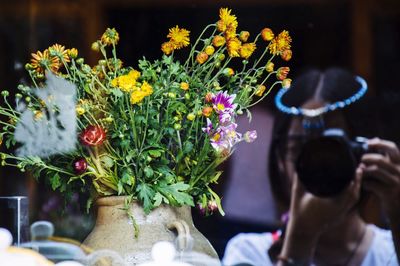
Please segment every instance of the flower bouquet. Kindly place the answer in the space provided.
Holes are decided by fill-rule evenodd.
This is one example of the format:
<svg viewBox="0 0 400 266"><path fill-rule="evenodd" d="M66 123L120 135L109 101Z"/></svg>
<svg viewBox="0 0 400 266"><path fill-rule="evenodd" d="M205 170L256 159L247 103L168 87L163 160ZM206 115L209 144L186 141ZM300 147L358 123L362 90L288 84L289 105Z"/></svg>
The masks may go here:
<svg viewBox="0 0 400 266"><path fill-rule="evenodd" d="M30 170L36 178L43 176L54 190L58 190L67 196L75 192L90 194L89 204L98 196L121 195L128 196L128 200L139 200L147 213L163 203L175 206L196 205L208 215L218 209L223 214L219 196L212 189L212 184L217 182L221 174L217 167L231 155L236 144L241 141L252 142L256 137L256 131L241 133L235 122L236 117L247 112L250 118L249 108L264 99L276 85L288 87L291 80L286 77L290 69L285 66L276 68L271 60L278 59L283 63L291 59L291 38L286 30L275 36L271 29L265 28L252 39L248 31L237 32L238 24L237 19L228 8L220 8L218 22L206 26L195 42L190 42L189 31L178 26L169 29L168 40L161 45L162 56L159 60L149 61L144 58L135 67L125 66L116 52L120 34L114 29L108 28L98 41L92 43L92 49L102 54L102 58L95 66L89 66L74 48L66 49L63 45L56 44L43 51L35 52L26 67L32 82L29 86L19 84L15 107L10 103L8 91L2 91L4 102L0 109L2 129L0 133L1 140L9 148L16 148L15 153L1 153L1 164L18 167L22 171ZM184 63L174 59L174 52L189 46L190 50ZM251 58L256 49L262 50L257 58Z"/></svg>

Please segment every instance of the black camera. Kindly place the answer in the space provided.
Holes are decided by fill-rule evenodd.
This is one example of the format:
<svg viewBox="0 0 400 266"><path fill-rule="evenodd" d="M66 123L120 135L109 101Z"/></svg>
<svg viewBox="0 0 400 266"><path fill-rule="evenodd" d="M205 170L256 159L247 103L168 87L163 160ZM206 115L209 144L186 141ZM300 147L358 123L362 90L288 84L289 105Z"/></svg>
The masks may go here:
<svg viewBox="0 0 400 266"><path fill-rule="evenodd" d="M332 197L337 195L343 191L354 178L356 169L360 161L362 155L368 151L367 139L363 137L358 137L354 140L350 140L346 135L342 129L328 129L323 132L321 136L310 138L304 142L296 162L296 169L299 179L308 191L317 196L322 197Z"/></svg>

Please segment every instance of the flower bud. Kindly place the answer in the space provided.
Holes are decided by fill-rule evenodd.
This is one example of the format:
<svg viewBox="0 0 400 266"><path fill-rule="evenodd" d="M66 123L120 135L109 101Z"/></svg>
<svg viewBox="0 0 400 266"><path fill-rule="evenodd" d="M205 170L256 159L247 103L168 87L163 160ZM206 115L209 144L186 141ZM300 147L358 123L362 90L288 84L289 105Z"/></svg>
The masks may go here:
<svg viewBox="0 0 400 266"><path fill-rule="evenodd" d="M190 98L190 94L189 93L185 93L184 97L185 97L186 100L189 100Z"/></svg>
<svg viewBox="0 0 400 266"><path fill-rule="evenodd" d="M87 169L88 164L85 158L79 158L75 160L74 159L73 166L74 172L79 175L83 174Z"/></svg>
<svg viewBox="0 0 400 266"><path fill-rule="evenodd" d="M187 119L190 121L193 121L195 118L196 117L194 113L190 113L187 115Z"/></svg>
<svg viewBox="0 0 400 266"><path fill-rule="evenodd" d="M205 49L204 52L209 56L213 55L215 51L215 49L212 45L208 45Z"/></svg>
<svg viewBox="0 0 400 266"><path fill-rule="evenodd" d="M82 65L84 63L84 59L82 58L78 58L76 61L76 62L78 65Z"/></svg>
<svg viewBox="0 0 400 266"><path fill-rule="evenodd" d="M189 89L189 84L186 82L182 82L180 83L180 87L182 90L186 90L185 91Z"/></svg>
<svg viewBox="0 0 400 266"><path fill-rule="evenodd" d="M212 114L213 110L213 108L209 106L205 106L202 111L203 116L208 117Z"/></svg>
<svg viewBox="0 0 400 266"><path fill-rule="evenodd" d="M100 46L98 42L96 41L97 42L93 42L91 46L91 49L96 52L100 51Z"/></svg>
<svg viewBox="0 0 400 266"><path fill-rule="evenodd" d="M292 51L289 49L285 50L284 50L281 55L281 58L285 61L289 61L292 57Z"/></svg>
<svg viewBox="0 0 400 266"><path fill-rule="evenodd" d="M78 55L78 50L76 48L72 48L68 50L68 54L71 58L75 59Z"/></svg>
<svg viewBox="0 0 400 266"><path fill-rule="evenodd" d="M239 35L240 40L243 42L247 42L248 39L250 35L251 34L247 31L241 31Z"/></svg>
<svg viewBox="0 0 400 266"><path fill-rule="evenodd" d="M270 72L274 71L274 63L270 61L266 64L265 68L266 70L266 71L270 73Z"/></svg>
<svg viewBox="0 0 400 266"><path fill-rule="evenodd" d="M211 92L207 92L207 94L205 96L205 102L210 103L212 100L213 94Z"/></svg>
<svg viewBox="0 0 400 266"><path fill-rule="evenodd" d="M262 85L259 85L256 90L255 95L261 97L266 89L266 86Z"/></svg>
<svg viewBox="0 0 400 266"><path fill-rule="evenodd" d="M273 31L269 28L264 28L261 32L261 36L264 41L271 41L274 37L274 35Z"/></svg>
<svg viewBox="0 0 400 266"><path fill-rule="evenodd" d="M290 88L292 80L288 78L287 78L283 80L282 83L282 87L286 89Z"/></svg>
<svg viewBox="0 0 400 266"><path fill-rule="evenodd" d="M2 96L5 97L9 96L9 92L7 90L3 90L1 93Z"/></svg>
<svg viewBox="0 0 400 266"><path fill-rule="evenodd" d="M208 209L210 213L211 213L215 212L218 208L218 206L215 200L210 200L208 203Z"/></svg>
<svg viewBox="0 0 400 266"><path fill-rule="evenodd" d="M176 130L180 130L181 128L181 124L176 123L175 125L174 123L174 129Z"/></svg>
<svg viewBox="0 0 400 266"><path fill-rule="evenodd" d="M234 75L235 73L233 69L231 68L226 68L223 70L223 74L228 77L230 77Z"/></svg>
<svg viewBox="0 0 400 266"><path fill-rule="evenodd" d="M199 64L201 64L205 63L208 59L209 56L204 52L200 52L198 55L197 53L196 60Z"/></svg>
<svg viewBox="0 0 400 266"><path fill-rule="evenodd" d="M89 125L80 135L80 140L83 145L88 146L95 146L100 145L104 142L106 138L106 134L104 130L101 126L97 125Z"/></svg>
<svg viewBox="0 0 400 266"><path fill-rule="evenodd" d="M212 43L215 47L219 47L224 45L226 41L224 37L219 35L216 36L215 35L212 41Z"/></svg>

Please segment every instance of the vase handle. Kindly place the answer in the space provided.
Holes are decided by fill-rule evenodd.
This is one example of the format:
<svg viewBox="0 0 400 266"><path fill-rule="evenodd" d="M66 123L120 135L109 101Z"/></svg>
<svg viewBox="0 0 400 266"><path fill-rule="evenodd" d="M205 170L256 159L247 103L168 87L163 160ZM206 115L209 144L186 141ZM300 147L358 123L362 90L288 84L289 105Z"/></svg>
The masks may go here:
<svg viewBox="0 0 400 266"><path fill-rule="evenodd" d="M177 243L176 243L178 251L189 250L192 248L193 243L193 239L190 233L190 230L188 224L183 220L179 219L167 225L167 227L171 230L176 229L177 233Z"/></svg>

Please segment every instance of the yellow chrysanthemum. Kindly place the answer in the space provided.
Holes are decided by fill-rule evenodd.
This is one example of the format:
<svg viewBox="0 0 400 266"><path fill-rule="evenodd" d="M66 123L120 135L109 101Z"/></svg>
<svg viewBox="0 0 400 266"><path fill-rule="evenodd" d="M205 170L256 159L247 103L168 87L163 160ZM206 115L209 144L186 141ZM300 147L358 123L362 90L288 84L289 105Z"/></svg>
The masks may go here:
<svg viewBox="0 0 400 266"><path fill-rule="evenodd" d="M252 54L255 50L256 48L256 44L254 43L246 43L242 45L239 50L240 57L245 58L243 59L248 59Z"/></svg>
<svg viewBox="0 0 400 266"><path fill-rule="evenodd" d="M206 54L210 56L214 54L215 50L215 48L213 46L209 45L207 46L206 47L204 51Z"/></svg>
<svg viewBox="0 0 400 266"><path fill-rule="evenodd" d="M172 42L165 42L161 45L161 49L163 53L167 55L171 54L174 50L174 46Z"/></svg>
<svg viewBox="0 0 400 266"><path fill-rule="evenodd" d="M116 28L109 29L111 28L107 28L105 32L103 34L101 38L101 42L106 45L114 45L118 43L119 39L119 33L114 29Z"/></svg>
<svg viewBox="0 0 400 266"><path fill-rule="evenodd" d="M69 57L74 59L77 58L78 54L78 50L75 48L70 48L72 49L68 49L68 52L67 50Z"/></svg>
<svg viewBox="0 0 400 266"><path fill-rule="evenodd" d="M291 48L291 44L290 46L292 40L290 36L288 31L284 30L279 35L274 38L268 46L271 54L275 54L279 55L285 51L285 50L289 50Z"/></svg>
<svg viewBox="0 0 400 266"><path fill-rule="evenodd" d="M219 47L224 45L226 41L225 38L219 35L216 36L215 35L212 41L212 43L215 47Z"/></svg>
<svg viewBox="0 0 400 266"><path fill-rule="evenodd" d="M181 30L178 26L174 26L176 27L169 29L169 34L166 36L171 39L170 40L174 47L174 49L180 49L180 48L188 46L190 44L189 33L191 32L183 28Z"/></svg>
<svg viewBox="0 0 400 266"><path fill-rule="evenodd" d="M31 66L36 72L40 74L44 74L45 70L50 70L56 74L60 66L60 62L58 58L56 57L51 57L48 50L46 49L43 53L39 51L36 52L38 53L32 53Z"/></svg>
<svg viewBox="0 0 400 266"><path fill-rule="evenodd" d="M270 73L270 72L274 71L274 63L270 61L266 64L265 68L266 70L266 71Z"/></svg>
<svg viewBox="0 0 400 266"><path fill-rule="evenodd" d="M146 93L140 90L136 91L135 91L131 93L131 95L130 100L131 104L136 104L142 102L143 99L147 96Z"/></svg>
<svg viewBox="0 0 400 266"><path fill-rule="evenodd" d="M247 42L248 39L250 35L251 34L247 31L241 31L239 35L240 40L243 42Z"/></svg>
<svg viewBox="0 0 400 266"><path fill-rule="evenodd" d="M68 52L68 50L65 50L65 46L59 45L60 44L55 44L48 48L50 56L55 57L57 57L62 63L62 61L66 62L70 62L70 58Z"/></svg>
<svg viewBox="0 0 400 266"><path fill-rule="evenodd" d="M111 85L114 87L116 87L126 92L130 92L135 88L137 80L140 76L140 72L136 70L131 70L128 74L120 76L116 78L115 78L111 81Z"/></svg>
<svg viewBox="0 0 400 266"><path fill-rule="evenodd" d="M152 86L145 81L144 81L141 87L140 86L140 91L141 91L146 95L144 96L148 96L152 94L153 93L153 89Z"/></svg>
<svg viewBox="0 0 400 266"><path fill-rule="evenodd" d="M225 38L228 40L232 38L233 38L237 37L236 28L234 27L228 26L225 32Z"/></svg>
<svg viewBox="0 0 400 266"><path fill-rule="evenodd" d="M186 82L181 82L180 84L180 88L183 90L187 91L189 88L189 84Z"/></svg>
<svg viewBox="0 0 400 266"><path fill-rule="evenodd" d="M240 56L239 52L241 45L241 43L239 39L235 37L236 38L232 38L227 41L227 45L228 55L231 57L238 57Z"/></svg>
<svg viewBox="0 0 400 266"><path fill-rule="evenodd" d="M231 10L227 8L221 8L219 11L219 15L220 19L217 23L218 30L222 32L225 32L228 27L234 28L236 31L238 24L236 16L231 14Z"/></svg>
<svg viewBox="0 0 400 266"><path fill-rule="evenodd" d="M85 109L81 106L77 106L76 109L76 113L79 115L83 115L85 113Z"/></svg>

